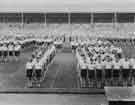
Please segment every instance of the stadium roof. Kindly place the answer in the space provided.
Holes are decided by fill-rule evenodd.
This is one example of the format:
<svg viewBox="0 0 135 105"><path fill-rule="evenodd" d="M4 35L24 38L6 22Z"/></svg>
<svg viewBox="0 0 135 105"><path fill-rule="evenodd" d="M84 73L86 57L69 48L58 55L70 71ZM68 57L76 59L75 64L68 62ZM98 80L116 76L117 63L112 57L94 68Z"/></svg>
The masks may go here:
<svg viewBox="0 0 135 105"><path fill-rule="evenodd" d="M113 11L122 12L135 12L135 0L0 0L0 12L115 12Z"/></svg>

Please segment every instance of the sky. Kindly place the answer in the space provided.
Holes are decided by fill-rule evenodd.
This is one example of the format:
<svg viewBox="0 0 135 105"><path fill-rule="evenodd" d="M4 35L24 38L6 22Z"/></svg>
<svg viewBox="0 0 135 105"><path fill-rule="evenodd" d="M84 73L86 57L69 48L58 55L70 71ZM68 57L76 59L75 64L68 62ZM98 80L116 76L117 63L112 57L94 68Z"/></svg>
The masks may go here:
<svg viewBox="0 0 135 105"><path fill-rule="evenodd" d="M6 11L10 12L15 11L19 12L23 11L30 12L28 11L35 12L33 11L42 12L54 12L59 11L57 12L63 11L61 12L66 11L66 12L75 11L83 11L87 12L96 11L135 11L135 0L0 0L0 11L6 12Z"/></svg>

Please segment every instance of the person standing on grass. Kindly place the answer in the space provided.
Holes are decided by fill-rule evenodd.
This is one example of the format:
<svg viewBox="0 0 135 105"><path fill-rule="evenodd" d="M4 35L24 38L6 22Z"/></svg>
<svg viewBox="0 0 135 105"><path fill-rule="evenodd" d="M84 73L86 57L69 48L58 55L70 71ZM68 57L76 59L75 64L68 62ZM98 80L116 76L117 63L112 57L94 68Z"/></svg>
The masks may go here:
<svg viewBox="0 0 135 105"><path fill-rule="evenodd" d="M129 74L130 74L129 70L130 72L129 67L129 61L127 57L126 57L123 63L122 64L122 74L123 86L127 86L127 83L129 79Z"/></svg>
<svg viewBox="0 0 135 105"><path fill-rule="evenodd" d="M21 50L21 46L18 44L16 44L14 48L14 53L15 61L18 61L20 54Z"/></svg>
<svg viewBox="0 0 135 105"><path fill-rule="evenodd" d="M88 63L88 77L89 87L90 87L94 88L95 76L95 64L91 61L89 65Z"/></svg>
<svg viewBox="0 0 135 105"><path fill-rule="evenodd" d="M101 64L101 60L99 58L96 62L96 82L97 88L101 88L103 79L103 74L102 76L103 73L103 69Z"/></svg>
<svg viewBox="0 0 135 105"><path fill-rule="evenodd" d="M87 85L85 84L87 77L87 67L84 61L81 61L80 64L81 75L82 83L82 87L85 87ZM82 58L81 60L83 60Z"/></svg>
<svg viewBox="0 0 135 105"><path fill-rule="evenodd" d="M35 81L37 86L40 87L40 83L42 76L42 65L39 59L37 59L37 62L35 64L35 71L34 69L35 73Z"/></svg>
<svg viewBox="0 0 135 105"><path fill-rule="evenodd" d="M31 58L26 64L26 73L27 83L27 87L32 87L33 73L34 72L33 69L33 62L32 64L33 60Z"/></svg>
<svg viewBox="0 0 135 105"><path fill-rule="evenodd" d="M112 73L113 77L112 76L113 80L113 86L118 86L119 85L120 77L120 63L118 59L117 58L114 62L113 60L113 69Z"/></svg>
<svg viewBox="0 0 135 105"><path fill-rule="evenodd" d="M0 44L0 64L2 60L2 44Z"/></svg>
<svg viewBox="0 0 135 105"><path fill-rule="evenodd" d="M13 47L14 49L13 43L10 43L8 46L8 52L9 60L12 61L13 59Z"/></svg>
<svg viewBox="0 0 135 105"><path fill-rule="evenodd" d="M135 57L133 58L132 56L130 59L130 63L131 73L130 77L131 75L132 85L133 86L135 86Z"/></svg>
<svg viewBox="0 0 135 105"><path fill-rule="evenodd" d="M4 44L3 49L3 62L6 63L8 54L8 49L6 44Z"/></svg>
<svg viewBox="0 0 135 105"><path fill-rule="evenodd" d="M108 57L106 62L105 71L105 81L106 79L105 84L106 86L110 86L112 77L112 59Z"/></svg>

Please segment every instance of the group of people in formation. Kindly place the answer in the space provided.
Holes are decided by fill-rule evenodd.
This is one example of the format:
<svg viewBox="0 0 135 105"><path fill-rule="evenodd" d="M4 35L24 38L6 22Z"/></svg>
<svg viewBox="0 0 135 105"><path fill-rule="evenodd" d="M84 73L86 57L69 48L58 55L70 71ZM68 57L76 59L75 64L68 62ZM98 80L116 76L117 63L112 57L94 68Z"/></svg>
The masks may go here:
<svg viewBox="0 0 135 105"><path fill-rule="evenodd" d="M49 45L44 44L41 46L33 52L31 57L27 63L26 64L26 74L27 82L26 86L28 87L32 87L37 86L35 87L40 87L41 82L44 80L46 72L47 72L49 64L51 63L56 53L56 49L54 45L53 44Z"/></svg>
<svg viewBox="0 0 135 105"><path fill-rule="evenodd" d="M5 63L11 61L18 61L20 56L21 50L21 46L19 42L15 41L10 41L12 42L8 41L5 41L1 40L0 43L0 61L1 63Z"/></svg>
<svg viewBox="0 0 135 105"><path fill-rule="evenodd" d="M105 86L130 86L135 85L135 58L133 58L125 57L121 48L119 47L114 46L112 43L106 40L107 41L95 40L89 40L87 41L78 41L80 42L75 41L71 43L71 46L76 55L77 61L78 74L79 74L81 82L81 87L89 87L102 88Z"/></svg>

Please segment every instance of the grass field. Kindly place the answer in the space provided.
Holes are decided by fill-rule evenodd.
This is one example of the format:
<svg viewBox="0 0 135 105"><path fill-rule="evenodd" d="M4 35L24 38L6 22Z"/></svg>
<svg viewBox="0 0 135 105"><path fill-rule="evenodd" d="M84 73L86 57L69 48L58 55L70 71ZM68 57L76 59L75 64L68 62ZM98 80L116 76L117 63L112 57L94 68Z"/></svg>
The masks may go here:
<svg viewBox="0 0 135 105"><path fill-rule="evenodd" d="M28 60L29 56L30 58L31 53L34 49L35 48L30 48L26 50L21 54L20 61L16 62L15 61L13 62L9 62L5 64L0 64L0 80L1 80L0 84L0 88L21 88L25 87L26 80L25 75L25 65Z"/></svg>
<svg viewBox="0 0 135 105"><path fill-rule="evenodd" d="M52 88L77 88L78 86L77 82L78 80L76 69L75 60L75 56L71 53L67 53L62 52L58 53L55 57L53 62L49 67L49 69L46 75L45 79L41 85L41 87Z"/></svg>
<svg viewBox="0 0 135 105"><path fill-rule="evenodd" d="M63 50L63 51L57 53L54 59L54 60L51 65L50 64L44 80L41 85L41 88L78 88L79 84L78 85L78 80L79 80L77 76L75 60L75 56L71 53L71 49L67 52ZM0 88L24 88L26 83L25 72L25 65L29 57L34 49L35 48L30 48L26 50L21 54L20 61L16 62L11 62L4 64L0 64L0 80L1 80L0 84Z"/></svg>

